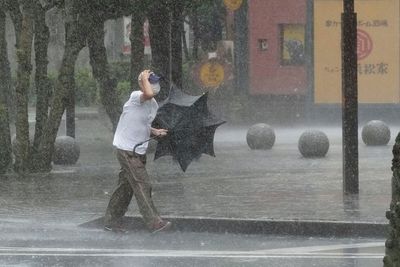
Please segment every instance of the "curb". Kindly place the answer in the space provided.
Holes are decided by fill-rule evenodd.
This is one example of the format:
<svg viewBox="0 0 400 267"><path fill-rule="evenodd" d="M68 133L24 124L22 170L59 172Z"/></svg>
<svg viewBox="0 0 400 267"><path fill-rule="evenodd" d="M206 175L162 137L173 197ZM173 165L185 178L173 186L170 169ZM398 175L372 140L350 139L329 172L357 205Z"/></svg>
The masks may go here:
<svg viewBox="0 0 400 267"><path fill-rule="evenodd" d="M243 234L287 235L333 237L368 237L383 238L387 237L388 228L388 224L379 223L361 222L327 221L313 221L291 220L257 220L243 219L221 218L197 217L164 217L173 223L173 230L179 231L202 232L222 233ZM141 230L146 229L140 216L134 217L124 217L122 221L122 225L129 230ZM79 225L80 227L91 228L103 228L103 217Z"/></svg>

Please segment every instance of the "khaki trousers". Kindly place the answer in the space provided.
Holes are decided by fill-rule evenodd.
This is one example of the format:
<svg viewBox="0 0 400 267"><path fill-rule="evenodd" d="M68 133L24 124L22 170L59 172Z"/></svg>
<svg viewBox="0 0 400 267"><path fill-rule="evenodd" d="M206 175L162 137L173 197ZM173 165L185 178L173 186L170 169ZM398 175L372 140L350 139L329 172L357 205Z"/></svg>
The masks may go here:
<svg viewBox="0 0 400 267"><path fill-rule="evenodd" d="M117 149L117 158L121 166L121 170L119 176L118 186L112 195L107 208L105 218L105 225L111 225L116 224L125 214L131 201L133 195L135 196L140 212L147 227L151 229L153 225L161 220L157 210L154 205L151 195L152 188L151 186L150 179L145 168L146 160L146 156L127 151Z"/></svg>

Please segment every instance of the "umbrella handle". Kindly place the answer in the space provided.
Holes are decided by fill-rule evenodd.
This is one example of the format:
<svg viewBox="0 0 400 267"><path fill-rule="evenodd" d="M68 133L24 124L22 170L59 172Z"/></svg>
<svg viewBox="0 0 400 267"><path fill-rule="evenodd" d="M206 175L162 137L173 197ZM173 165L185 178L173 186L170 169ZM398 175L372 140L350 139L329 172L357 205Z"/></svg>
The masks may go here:
<svg viewBox="0 0 400 267"><path fill-rule="evenodd" d="M135 151L137 147L144 144L145 143L157 138L159 136L155 136L153 137L152 137L146 140L135 145L133 149L133 153L137 153Z"/></svg>
<svg viewBox="0 0 400 267"><path fill-rule="evenodd" d="M148 142L153 139L155 138L153 137L152 137L148 139L135 145L133 149L133 153L137 153L135 151L137 147L142 145L147 142Z"/></svg>

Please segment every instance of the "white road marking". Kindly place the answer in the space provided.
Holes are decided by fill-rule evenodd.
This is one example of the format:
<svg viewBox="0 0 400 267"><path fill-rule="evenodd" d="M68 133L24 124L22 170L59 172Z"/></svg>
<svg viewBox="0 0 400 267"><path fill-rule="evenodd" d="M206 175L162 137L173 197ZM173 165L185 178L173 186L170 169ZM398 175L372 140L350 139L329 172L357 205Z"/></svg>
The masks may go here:
<svg viewBox="0 0 400 267"><path fill-rule="evenodd" d="M285 248L273 249L263 250L259 250L259 252L278 253L294 253L315 252L331 250L347 249L354 248L363 248L380 247L384 247L384 241L381 242L373 242L363 243L345 244L327 245L311 246L299 247Z"/></svg>
<svg viewBox="0 0 400 267"><path fill-rule="evenodd" d="M123 249L93 248L42 248L20 247L0 247L0 256L17 256L64 257L153 257L186 258L246 258L250 259L259 258L295 258L318 259L381 259L385 255L382 253L361 253L320 252L322 251L342 249L376 247L383 246L383 242L372 242L368 243L348 244L338 245L318 246L291 248L286 248L266 250L248 251L220 251L198 250L151 250Z"/></svg>
<svg viewBox="0 0 400 267"><path fill-rule="evenodd" d="M24 256L47 257L143 257L166 258L224 258L257 259L275 258L279 258L310 259L382 259L384 256L384 254L361 255L204 255L198 254L194 255L188 254L164 254L140 253L118 254L88 254L54 253L43 253L39 254L35 253L1 253L0 256Z"/></svg>

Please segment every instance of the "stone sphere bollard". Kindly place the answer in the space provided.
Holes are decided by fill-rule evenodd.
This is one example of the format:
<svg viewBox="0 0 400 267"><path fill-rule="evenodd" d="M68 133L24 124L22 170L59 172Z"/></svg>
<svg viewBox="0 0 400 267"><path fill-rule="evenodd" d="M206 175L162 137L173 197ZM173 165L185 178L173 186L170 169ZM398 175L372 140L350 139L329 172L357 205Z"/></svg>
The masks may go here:
<svg viewBox="0 0 400 267"><path fill-rule="evenodd" d="M248 146L252 149L271 149L275 142L275 133L272 127L267 124L263 123L259 123L252 126L248 129L246 138Z"/></svg>
<svg viewBox="0 0 400 267"><path fill-rule="evenodd" d="M298 143L298 148L301 154L306 158L320 157L324 157L328 151L329 149L329 140L325 133L321 131L315 130L308 130L310 131L305 131L300 137Z"/></svg>
<svg viewBox="0 0 400 267"><path fill-rule="evenodd" d="M74 138L67 136L58 136L56 139L54 147L53 162L54 164L65 165L70 165L74 164L78 161L80 154L80 148Z"/></svg>
<svg viewBox="0 0 400 267"><path fill-rule="evenodd" d="M377 120L373 120L371 121L370 121L363 127L362 132L362 139L365 144L369 146L374 146L387 145L390 140L391 132L390 134L390 129L384 122Z"/></svg>

